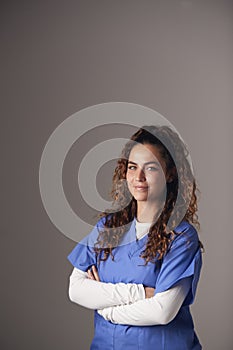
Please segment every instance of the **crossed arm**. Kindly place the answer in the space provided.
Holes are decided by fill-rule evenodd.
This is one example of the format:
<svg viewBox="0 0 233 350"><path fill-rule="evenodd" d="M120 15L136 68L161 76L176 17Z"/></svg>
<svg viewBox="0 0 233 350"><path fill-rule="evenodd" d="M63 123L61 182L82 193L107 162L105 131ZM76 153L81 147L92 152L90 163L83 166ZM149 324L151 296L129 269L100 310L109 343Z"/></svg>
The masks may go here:
<svg viewBox="0 0 233 350"><path fill-rule="evenodd" d="M120 283L114 284L101 282L95 266L94 266L86 272L74 268L70 277L69 292L69 296L72 301L91 309L97 309L99 314L112 323L136 325L139 326L162 324L167 324L176 316L189 290L190 284L189 278L185 278L176 285L170 289L154 295L155 288L145 287L141 284L130 284Z"/></svg>
<svg viewBox="0 0 233 350"><path fill-rule="evenodd" d="M111 283L105 283L100 281L96 268L93 265L92 270L84 272L76 268L74 268L72 273L70 277L69 290L69 294L70 300L82 306L92 309L101 309L112 306L121 305L132 303L138 300L145 298L145 290L142 284L131 284L119 283L115 284Z"/></svg>

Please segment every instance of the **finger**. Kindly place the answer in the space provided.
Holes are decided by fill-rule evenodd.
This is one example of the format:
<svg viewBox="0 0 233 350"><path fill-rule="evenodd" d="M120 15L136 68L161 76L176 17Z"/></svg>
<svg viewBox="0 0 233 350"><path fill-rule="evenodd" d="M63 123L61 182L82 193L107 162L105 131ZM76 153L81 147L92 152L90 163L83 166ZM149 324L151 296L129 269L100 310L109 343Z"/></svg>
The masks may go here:
<svg viewBox="0 0 233 350"><path fill-rule="evenodd" d="M97 270L95 266L93 264L92 268L92 272L96 281L100 281L99 275Z"/></svg>
<svg viewBox="0 0 233 350"><path fill-rule="evenodd" d="M94 280L95 279L90 269L86 272L88 273L88 278Z"/></svg>
<svg viewBox="0 0 233 350"><path fill-rule="evenodd" d="M150 298L154 296L155 289L151 287L144 287L145 289L145 294L146 298Z"/></svg>

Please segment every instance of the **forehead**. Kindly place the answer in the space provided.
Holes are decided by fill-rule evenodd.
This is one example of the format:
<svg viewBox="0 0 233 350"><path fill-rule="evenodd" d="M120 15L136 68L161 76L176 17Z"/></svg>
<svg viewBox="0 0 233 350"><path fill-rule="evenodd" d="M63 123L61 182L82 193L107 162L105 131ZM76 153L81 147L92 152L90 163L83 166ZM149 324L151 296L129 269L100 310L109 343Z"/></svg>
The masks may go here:
<svg viewBox="0 0 233 350"><path fill-rule="evenodd" d="M154 145L146 144L141 144L137 143L132 149L129 155L129 161L132 161L138 164L143 164L143 163L151 161L154 162L156 161L162 163L160 164L164 164L164 160L162 158L160 153L159 148Z"/></svg>

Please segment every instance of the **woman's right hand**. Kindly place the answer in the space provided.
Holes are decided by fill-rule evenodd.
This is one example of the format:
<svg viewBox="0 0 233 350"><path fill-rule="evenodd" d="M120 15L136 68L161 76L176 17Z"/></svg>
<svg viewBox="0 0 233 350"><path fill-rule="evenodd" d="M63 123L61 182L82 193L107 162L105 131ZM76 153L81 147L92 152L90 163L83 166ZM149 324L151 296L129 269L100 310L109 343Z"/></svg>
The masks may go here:
<svg viewBox="0 0 233 350"><path fill-rule="evenodd" d="M148 298L150 298L154 296L155 288L150 287L146 287L144 286L145 293L145 297Z"/></svg>
<svg viewBox="0 0 233 350"><path fill-rule="evenodd" d="M94 280L101 282L100 281L100 280L98 272L94 264L90 269L89 268L87 272L88 274L88 278Z"/></svg>

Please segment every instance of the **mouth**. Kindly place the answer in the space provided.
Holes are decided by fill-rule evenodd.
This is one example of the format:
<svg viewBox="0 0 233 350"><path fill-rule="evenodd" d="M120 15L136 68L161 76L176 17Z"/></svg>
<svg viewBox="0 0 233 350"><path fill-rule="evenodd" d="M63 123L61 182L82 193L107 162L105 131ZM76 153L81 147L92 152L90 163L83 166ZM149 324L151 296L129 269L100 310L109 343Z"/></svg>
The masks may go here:
<svg viewBox="0 0 233 350"><path fill-rule="evenodd" d="M149 189L147 188L149 187L143 186L135 186L133 187L137 190L139 190L143 191L144 189L144 191Z"/></svg>

